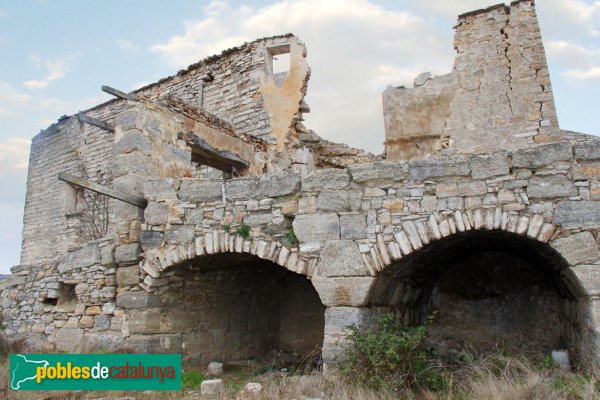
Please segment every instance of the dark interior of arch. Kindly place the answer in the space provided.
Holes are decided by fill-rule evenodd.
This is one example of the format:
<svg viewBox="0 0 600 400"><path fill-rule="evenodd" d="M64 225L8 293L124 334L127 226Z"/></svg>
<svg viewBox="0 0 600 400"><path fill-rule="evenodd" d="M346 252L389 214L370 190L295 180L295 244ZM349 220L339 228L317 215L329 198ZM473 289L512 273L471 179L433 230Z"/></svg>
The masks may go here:
<svg viewBox="0 0 600 400"><path fill-rule="evenodd" d="M258 362L291 362L299 360L319 359L321 352L324 330L324 308L317 293L308 279L273 263L251 255L235 253L199 257L172 268L171 282L178 281L178 287L172 287L163 295L164 303L160 317L170 322L160 324L181 336L183 360L186 365L204 365L212 361L224 362L254 360Z"/></svg>
<svg viewBox="0 0 600 400"><path fill-rule="evenodd" d="M407 325L428 324L428 340L443 354L456 352L465 348L485 352L503 350L517 351L536 355L549 354L552 349L568 349L576 358L581 328L582 292L571 275L563 258L548 245L522 236L502 231L469 231L436 241L393 264L380 274L370 293L371 305L389 307L400 314Z"/></svg>

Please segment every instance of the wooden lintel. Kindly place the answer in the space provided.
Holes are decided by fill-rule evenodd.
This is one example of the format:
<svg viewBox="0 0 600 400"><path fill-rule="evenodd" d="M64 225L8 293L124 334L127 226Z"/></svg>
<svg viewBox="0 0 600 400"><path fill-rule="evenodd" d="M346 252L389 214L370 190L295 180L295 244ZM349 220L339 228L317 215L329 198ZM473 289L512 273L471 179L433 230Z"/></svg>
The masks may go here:
<svg viewBox="0 0 600 400"><path fill-rule="evenodd" d="M101 90L116 97L127 100L133 101L137 101L139 99L134 95L132 95L119 90L106 85L101 86Z"/></svg>
<svg viewBox="0 0 600 400"><path fill-rule="evenodd" d="M77 115L78 120L82 123L85 123L106 130L110 132L114 132L115 131L113 127L104 121L98 119L87 115L82 113L81 113Z"/></svg>
<svg viewBox="0 0 600 400"><path fill-rule="evenodd" d="M227 150L219 150L209 145L206 141L195 134L191 133L185 135L186 141L192 150L192 154L200 159L201 163L228 173L232 172L232 168L239 170L247 168L251 165L249 162L241 158L237 155Z"/></svg>
<svg viewBox="0 0 600 400"><path fill-rule="evenodd" d="M134 196L126 194L114 189L106 187L83 178L80 178L67 173L61 172L58 176L59 180L99 193L124 202L143 208L145 208L147 204L147 200Z"/></svg>

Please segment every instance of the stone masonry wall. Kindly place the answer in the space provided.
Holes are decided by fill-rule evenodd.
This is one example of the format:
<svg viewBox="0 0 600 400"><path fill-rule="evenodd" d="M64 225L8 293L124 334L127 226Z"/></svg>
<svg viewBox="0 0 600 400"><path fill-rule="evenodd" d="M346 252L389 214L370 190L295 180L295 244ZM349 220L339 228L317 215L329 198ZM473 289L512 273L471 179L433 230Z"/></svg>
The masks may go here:
<svg viewBox="0 0 600 400"><path fill-rule="evenodd" d="M324 355L329 358L343 339L343 327L354 321L368 320L380 309L367 306L379 304L372 297L371 291L378 275L396 260L434 244L437 239L470 230L503 230L550 244L572 266L560 273L573 298L582 298L582 310L569 317L577 332L570 346L587 348L595 355L597 320L593 315L598 307L592 296L598 291L595 279L600 253L596 238L600 217L597 189L598 182L596 160L600 159L599 144L582 137L583 142L573 143L566 141L513 151L463 157L454 156L421 161L363 164L343 170L317 170L304 179L292 171L256 178L231 179L226 182L190 179L149 181L144 184L144 193L149 202L142 231L143 260L141 264L143 281L140 285L147 291L169 292L172 284L163 273L173 265L200 255L227 252L251 253L274 262L294 272L309 275L326 308ZM244 239L232 232L243 223L251 227L251 239ZM286 240L291 224L300 243L296 244Z"/></svg>
<svg viewBox="0 0 600 400"><path fill-rule="evenodd" d="M422 158L447 148L452 151L473 153L491 151L498 149L510 150L548 141L560 134L546 59L536 12L532 0L514 1L510 6L500 5L460 15L455 30L454 46L457 52L451 74L431 79L431 74L424 74L415 79L415 87L410 89L388 87L384 93L384 118L386 122L386 147L389 160Z"/></svg>

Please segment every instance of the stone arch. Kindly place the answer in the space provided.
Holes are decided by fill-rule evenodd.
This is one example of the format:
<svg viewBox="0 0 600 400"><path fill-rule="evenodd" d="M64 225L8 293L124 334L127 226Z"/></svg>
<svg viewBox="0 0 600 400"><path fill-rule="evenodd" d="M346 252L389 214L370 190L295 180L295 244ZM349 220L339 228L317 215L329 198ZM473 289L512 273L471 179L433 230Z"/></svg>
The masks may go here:
<svg viewBox="0 0 600 400"><path fill-rule="evenodd" d="M394 262L399 259L421 249L425 246L436 241L457 233L466 232L474 230L500 230L525 236L547 244L557 233L557 226L547 221L543 214L530 214L523 211L504 211L499 207L495 208L468 210L456 210L446 213L435 212L426 217L404 220L387 241L383 235L378 235L377 245L372 247L363 257L363 262L372 276L381 271Z"/></svg>
<svg viewBox="0 0 600 400"><path fill-rule="evenodd" d="M253 360L258 363L288 363L302 360L319 362L323 345L324 317L325 308L307 275L307 265L293 260L294 252L276 240L247 239L222 231L212 231L187 244L146 251L141 267L146 274L141 285L153 300L148 302L148 310L144 310L141 330L137 324L137 310L128 310L134 329L127 341L135 347L142 342L142 350L147 350L149 343L158 343L159 351L182 352L185 365L203 365L211 361L230 361ZM148 313L153 313L150 319Z"/></svg>
<svg viewBox="0 0 600 400"><path fill-rule="evenodd" d="M270 239L263 239L245 238L236 234L216 229L204 233L186 244L172 245L167 244L157 249L146 249L142 260L140 264L141 282L140 286L150 292L157 290L165 281L161 280L171 267L200 256L228 253L250 254L262 259L267 260L291 272L301 275L310 276L316 265L316 259L300 255L297 248L291 248L274 238Z"/></svg>
<svg viewBox="0 0 600 400"><path fill-rule="evenodd" d="M366 261L379 266L362 303L372 308L394 309L403 315L407 324L425 323L431 312L452 299L460 298L464 300L440 311L451 315L454 311L454 326L447 325L438 330L436 339L446 336L445 342L456 332L463 333L461 339L469 337L477 338L478 322L482 331L482 343L486 340L486 328L494 329L499 334L488 342L496 344L502 334L515 343L519 333L527 339L512 348L519 350L548 352L553 348L568 348L574 360L588 363L589 350L595 349L596 337L593 302L590 298L595 292L582 276L586 274L586 267L577 264L599 262L600 254L596 241L590 232L568 232L551 223L541 214L528 214L524 212L504 212L499 209L458 210L444 215L435 212L427 218L403 222L390 241L379 240L376 250L369 253ZM470 314L487 313L495 313L499 321L478 320ZM453 322L446 314L441 320L448 324ZM458 323L469 328L459 332ZM467 307L469 300L478 307Z"/></svg>

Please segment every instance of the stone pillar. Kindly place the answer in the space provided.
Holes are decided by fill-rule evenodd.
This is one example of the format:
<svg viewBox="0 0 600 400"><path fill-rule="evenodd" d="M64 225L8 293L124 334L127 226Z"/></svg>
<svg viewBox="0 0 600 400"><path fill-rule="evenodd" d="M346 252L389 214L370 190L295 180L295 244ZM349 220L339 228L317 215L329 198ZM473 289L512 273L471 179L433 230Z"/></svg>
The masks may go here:
<svg viewBox="0 0 600 400"><path fill-rule="evenodd" d="M347 338L350 332L347 328L353 325L360 327L366 327L373 323L376 317L387 311L387 308L379 307L328 307L325 312L325 323L323 347L322 353L324 365L328 368L333 366L336 358L343 356L344 348L348 343Z"/></svg>

